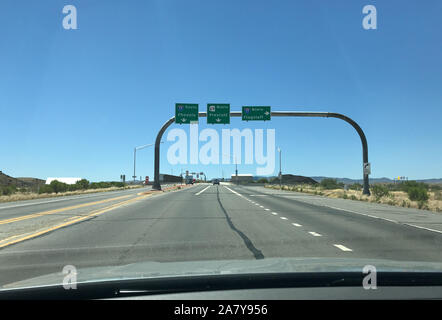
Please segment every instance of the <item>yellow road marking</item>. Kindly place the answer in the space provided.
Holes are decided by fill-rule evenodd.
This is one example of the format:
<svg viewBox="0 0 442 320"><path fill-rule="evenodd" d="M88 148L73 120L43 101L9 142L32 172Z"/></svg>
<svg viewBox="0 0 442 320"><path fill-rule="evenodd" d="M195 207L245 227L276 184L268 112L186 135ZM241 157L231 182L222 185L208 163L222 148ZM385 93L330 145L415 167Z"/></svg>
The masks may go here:
<svg viewBox="0 0 442 320"><path fill-rule="evenodd" d="M131 199L117 203L105 208L92 211L88 215L82 216L73 217L68 221L58 225L41 230L14 240L6 243L0 244L0 248L1 248L20 242L36 237L67 226L83 221L102 214L116 208L135 201L140 200L149 196L149 195L142 196ZM0 241L1 242L11 239L19 236L14 236Z"/></svg>
<svg viewBox="0 0 442 320"><path fill-rule="evenodd" d="M2 220L0 220L0 225L7 224L19 221L35 218L46 215L48 215L61 212L80 208L99 204L122 199L132 196L130 195L125 195L119 197L108 199L77 205L72 206L68 207L51 210L38 213L21 216L19 217Z"/></svg>

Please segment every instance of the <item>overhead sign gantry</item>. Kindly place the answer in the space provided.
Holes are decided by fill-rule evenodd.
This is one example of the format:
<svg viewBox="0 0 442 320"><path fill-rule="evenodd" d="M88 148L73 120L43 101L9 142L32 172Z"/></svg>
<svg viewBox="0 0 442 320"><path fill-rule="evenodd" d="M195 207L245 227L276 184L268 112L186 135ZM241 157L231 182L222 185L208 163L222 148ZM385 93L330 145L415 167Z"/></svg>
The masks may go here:
<svg viewBox="0 0 442 320"><path fill-rule="evenodd" d="M371 172L371 166L368 160L368 147L366 137L363 131L355 121L344 115L338 113L322 112L281 111L271 111L271 107L260 107L244 106L241 111L230 111L230 117L242 117L242 120L247 121L259 120L264 121L269 120L273 117L314 117L337 118L345 121L351 125L357 132L361 140L362 146L363 164L362 168L363 174L363 194L370 195L369 186L369 175ZM156 190L161 190L159 175L160 167L160 145L162 136L167 128L174 122L178 124L193 123L197 123L199 117L208 117L208 112L198 112L198 104L180 104L176 103L176 114L165 123L157 134L155 145L154 178L154 183L152 188ZM215 117L215 123L222 123L221 120L217 122ZM208 108L211 106L217 104L208 104ZM262 108L253 110L251 108ZM245 108L250 108L247 112Z"/></svg>

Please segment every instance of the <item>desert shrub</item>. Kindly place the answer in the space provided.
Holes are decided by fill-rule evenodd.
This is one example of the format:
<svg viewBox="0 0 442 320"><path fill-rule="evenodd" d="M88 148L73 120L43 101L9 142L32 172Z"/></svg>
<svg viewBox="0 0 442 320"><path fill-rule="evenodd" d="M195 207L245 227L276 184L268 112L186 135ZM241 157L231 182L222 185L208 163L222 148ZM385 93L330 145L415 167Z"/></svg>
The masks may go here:
<svg viewBox="0 0 442 320"><path fill-rule="evenodd" d="M268 180L265 178L261 178L257 180L257 183L268 183Z"/></svg>
<svg viewBox="0 0 442 320"><path fill-rule="evenodd" d="M428 194L427 189L426 189L422 187L410 187L407 191L408 196L410 200L414 201L423 202L427 201L429 197Z"/></svg>
<svg viewBox="0 0 442 320"><path fill-rule="evenodd" d="M418 208L421 209L428 210L429 208L427 204L426 205L426 201L418 201Z"/></svg>
<svg viewBox="0 0 442 320"><path fill-rule="evenodd" d="M371 188L372 192L376 199L377 200L378 200L383 197L389 195L389 189L385 186L377 184L378 185L375 185Z"/></svg>
<svg viewBox="0 0 442 320"><path fill-rule="evenodd" d="M9 186L0 186L0 195L10 195L16 192L17 192L17 188L15 186L11 185Z"/></svg>
<svg viewBox="0 0 442 320"><path fill-rule="evenodd" d="M357 197L355 195L351 195L350 199L353 200L357 200Z"/></svg>
<svg viewBox="0 0 442 320"><path fill-rule="evenodd" d="M358 191L362 190L362 186L363 187L360 183L355 183L350 185L347 187L351 190L355 190Z"/></svg>
<svg viewBox="0 0 442 320"><path fill-rule="evenodd" d="M46 185L41 185L38 191L39 194L46 193L53 193L54 191L51 185L48 185L44 184Z"/></svg>
<svg viewBox="0 0 442 320"><path fill-rule="evenodd" d="M401 191L407 192L408 194L408 190L414 188L424 189L428 191L429 187L429 185L425 183L413 181L406 181L400 184L399 184Z"/></svg>
<svg viewBox="0 0 442 320"><path fill-rule="evenodd" d="M125 183L121 182L111 182L111 186L118 187L120 188L125 187Z"/></svg>
<svg viewBox="0 0 442 320"><path fill-rule="evenodd" d="M327 179L323 179L320 183L320 186L324 188L325 189L339 189L344 187L344 184L342 183L338 183L336 179L329 178L325 178Z"/></svg>
<svg viewBox="0 0 442 320"><path fill-rule="evenodd" d="M393 200L389 200L387 203L387 204L392 206L396 205L396 202Z"/></svg>

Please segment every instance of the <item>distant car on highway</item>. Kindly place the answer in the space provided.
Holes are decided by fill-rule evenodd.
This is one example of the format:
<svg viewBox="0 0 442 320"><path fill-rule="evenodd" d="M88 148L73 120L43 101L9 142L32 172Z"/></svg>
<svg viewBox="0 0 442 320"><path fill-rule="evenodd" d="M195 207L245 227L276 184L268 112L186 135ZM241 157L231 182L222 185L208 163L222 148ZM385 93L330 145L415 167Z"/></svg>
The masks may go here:
<svg viewBox="0 0 442 320"><path fill-rule="evenodd" d="M188 184L194 184L195 180L192 175L189 175L185 177L185 182L186 186Z"/></svg>
<svg viewBox="0 0 442 320"><path fill-rule="evenodd" d="M219 179L213 179L213 185L217 184L218 186L220 183Z"/></svg>

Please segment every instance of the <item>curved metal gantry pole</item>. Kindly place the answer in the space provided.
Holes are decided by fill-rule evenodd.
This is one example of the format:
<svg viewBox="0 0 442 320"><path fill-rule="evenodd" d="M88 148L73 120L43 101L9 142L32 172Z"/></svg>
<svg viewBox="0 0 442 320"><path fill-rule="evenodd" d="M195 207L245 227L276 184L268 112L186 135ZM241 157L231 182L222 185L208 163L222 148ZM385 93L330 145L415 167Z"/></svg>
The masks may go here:
<svg viewBox="0 0 442 320"><path fill-rule="evenodd" d="M362 144L363 162L363 166L368 163L368 147L366 137L363 131L355 121L348 117L339 113L319 112L310 112L288 111L271 111L271 117L316 117L337 118L345 121L351 125L358 132ZM175 122L175 117L172 117L163 125L158 134L155 143L154 177L154 183L152 188L156 190L161 190L160 177L160 145L162 137L165 131L171 124ZM363 170L363 194L370 195L369 186L369 179L368 174ZM238 111L229 112L231 117L242 117L242 112ZM199 112L199 117L207 117L207 112Z"/></svg>

